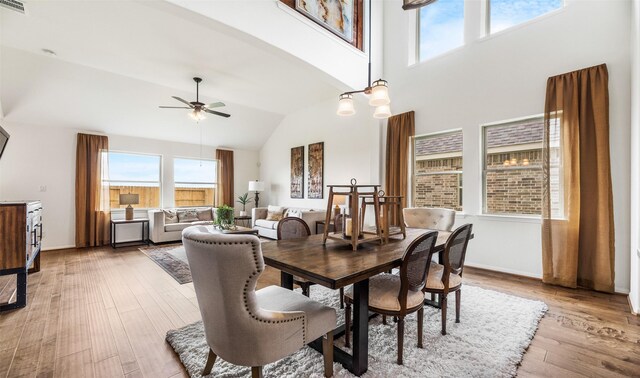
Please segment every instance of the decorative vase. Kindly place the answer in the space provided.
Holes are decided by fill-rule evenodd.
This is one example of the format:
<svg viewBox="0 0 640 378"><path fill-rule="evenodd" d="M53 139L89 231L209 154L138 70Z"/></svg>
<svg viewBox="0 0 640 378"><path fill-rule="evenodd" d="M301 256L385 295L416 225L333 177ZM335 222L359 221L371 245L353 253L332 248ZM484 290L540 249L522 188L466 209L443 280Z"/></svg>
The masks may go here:
<svg viewBox="0 0 640 378"><path fill-rule="evenodd" d="M244 211L240 211L239 216L243 217L247 216L247 212L243 210Z"/></svg>

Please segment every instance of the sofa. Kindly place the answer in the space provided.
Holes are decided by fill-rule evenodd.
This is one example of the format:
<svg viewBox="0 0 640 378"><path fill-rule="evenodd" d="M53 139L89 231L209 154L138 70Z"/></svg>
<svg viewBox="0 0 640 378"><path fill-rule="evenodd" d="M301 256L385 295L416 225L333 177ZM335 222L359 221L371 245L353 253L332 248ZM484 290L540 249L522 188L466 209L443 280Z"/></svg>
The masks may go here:
<svg viewBox="0 0 640 378"><path fill-rule="evenodd" d="M277 233L278 221L267 220L268 208L275 208L272 206L268 207L260 207L252 209L252 217L251 224L252 228L258 230L258 234L263 237L271 239L277 239ZM325 221L326 211L321 209L315 209L291 207L281 207L283 212L283 217L290 216L301 218L309 227L312 234L315 234L316 227L316 221Z"/></svg>
<svg viewBox="0 0 640 378"><path fill-rule="evenodd" d="M162 209L148 210L149 226L149 238L154 244L168 242L173 242L182 240L182 230L190 226L197 225L209 225L213 224L216 218L216 212L217 208L207 207L198 207L194 208Z"/></svg>

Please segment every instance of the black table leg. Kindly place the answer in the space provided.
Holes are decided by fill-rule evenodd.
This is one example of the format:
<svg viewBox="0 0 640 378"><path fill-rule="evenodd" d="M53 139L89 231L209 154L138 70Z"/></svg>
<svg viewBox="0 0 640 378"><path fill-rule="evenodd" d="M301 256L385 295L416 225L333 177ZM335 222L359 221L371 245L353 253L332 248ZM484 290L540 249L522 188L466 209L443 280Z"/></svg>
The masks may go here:
<svg viewBox="0 0 640 378"><path fill-rule="evenodd" d="M369 314L368 310L369 278L354 284L353 329L353 362L351 372L358 376L364 374L368 368L368 326Z"/></svg>
<svg viewBox="0 0 640 378"><path fill-rule="evenodd" d="M435 300L427 299L425 297L424 304L426 305L437 308L441 308L442 307L441 302L441 295L439 294L435 294ZM430 298L430 294L428 293L425 294Z"/></svg>
<svg viewBox="0 0 640 378"><path fill-rule="evenodd" d="M293 290L293 276L290 274L283 271L281 271L281 287L291 290Z"/></svg>

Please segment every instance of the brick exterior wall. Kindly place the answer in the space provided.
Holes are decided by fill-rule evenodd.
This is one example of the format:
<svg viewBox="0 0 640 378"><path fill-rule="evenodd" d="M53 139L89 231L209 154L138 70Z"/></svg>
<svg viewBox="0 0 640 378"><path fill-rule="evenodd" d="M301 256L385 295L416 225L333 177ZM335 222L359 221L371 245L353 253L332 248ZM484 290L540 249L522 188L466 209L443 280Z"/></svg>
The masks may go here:
<svg viewBox="0 0 640 378"><path fill-rule="evenodd" d="M421 207L437 207L453 209L458 211L462 211L462 204L460 184L461 184L461 173L442 173L452 171L462 171L462 157L454 157L452 158L429 160L420 160L415 162L415 169L414 206Z"/></svg>
<svg viewBox="0 0 640 378"><path fill-rule="evenodd" d="M520 151L508 153L492 154L487 156L486 189L486 212L493 214L514 214L539 215L542 211L542 187L543 179L541 163L542 152L539 150ZM504 161L514 159L518 162L516 166L504 166ZM522 162L524 158L529 159L529 166L523 166Z"/></svg>

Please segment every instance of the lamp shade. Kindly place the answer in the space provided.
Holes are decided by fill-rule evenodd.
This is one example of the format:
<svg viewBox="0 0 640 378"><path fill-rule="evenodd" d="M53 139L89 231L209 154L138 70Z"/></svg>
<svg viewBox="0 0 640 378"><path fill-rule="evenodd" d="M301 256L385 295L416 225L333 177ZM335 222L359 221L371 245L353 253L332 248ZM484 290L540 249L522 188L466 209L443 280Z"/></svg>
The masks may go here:
<svg viewBox="0 0 640 378"><path fill-rule="evenodd" d="M353 96L350 94L341 94L339 100L337 114L341 116L349 116L355 114L355 110L353 100Z"/></svg>
<svg viewBox="0 0 640 378"><path fill-rule="evenodd" d="M372 83L370 96L369 101L369 105L374 106L389 105L390 101L387 82L384 80L380 79Z"/></svg>
<svg viewBox="0 0 640 378"><path fill-rule="evenodd" d="M119 197L119 201L120 205L130 205L139 204L139 195L137 194L120 194Z"/></svg>
<svg viewBox="0 0 640 378"><path fill-rule="evenodd" d="M346 205L345 204L346 200L346 196L344 195L334 195L333 198L333 205L338 206Z"/></svg>
<svg viewBox="0 0 640 378"><path fill-rule="evenodd" d="M374 115L373 113L374 118L381 119L389 118L392 114L391 113L390 106L388 105L380 105L375 108Z"/></svg>
<svg viewBox="0 0 640 378"><path fill-rule="evenodd" d="M263 191L265 190L265 186L264 182L259 181L255 180L257 181L249 181L248 190L248 191L259 192Z"/></svg>

